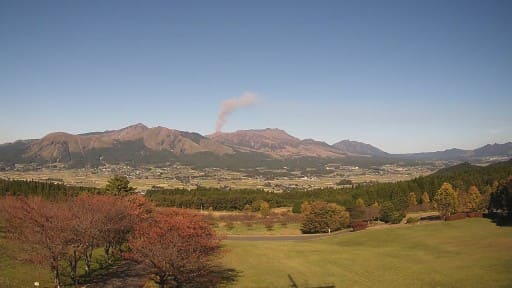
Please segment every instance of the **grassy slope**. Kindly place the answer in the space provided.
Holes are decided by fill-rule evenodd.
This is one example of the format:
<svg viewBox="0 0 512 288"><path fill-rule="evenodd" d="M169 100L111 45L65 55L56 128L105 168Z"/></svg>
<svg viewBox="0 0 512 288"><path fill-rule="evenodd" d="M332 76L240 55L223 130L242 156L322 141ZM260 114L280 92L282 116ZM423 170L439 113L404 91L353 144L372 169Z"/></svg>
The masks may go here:
<svg viewBox="0 0 512 288"><path fill-rule="evenodd" d="M221 223L221 225L215 230L219 233L226 235L301 235L300 226L302 226L298 223L291 223L284 226L277 222L271 230L266 229L263 224L259 223L255 223L252 227L247 227L246 225L236 222L238 223L234 223L234 228L230 230L227 228L225 223Z"/></svg>
<svg viewBox="0 0 512 288"><path fill-rule="evenodd" d="M497 227L487 219L468 219L459 221L385 230L364 231L327 239L301 242L248 242L226 241L227 251L223 262L228 266L242 271L242 275L234 287L288 287L287 274L291 274L301 287L333 283L340 287L512 287L512 227ZM48 272L14 260L17 247L4 239L0 239L0 287L32 287L33 281L40 280L43 286L51 286L51 278Z"/></svg>
<svg viewBox="0 0 512 288"><path fill-rule="evenodd" d="M287 274L291 274L300 287L330 284L343 287L512 287L512 227L498 227L486 219L468 219L459 221L385 230L364 231L327 239L301 242L246 242L226 241L228 251L224 260L225 265L242 271L242 275L235 287L289 287Z"/></svg>

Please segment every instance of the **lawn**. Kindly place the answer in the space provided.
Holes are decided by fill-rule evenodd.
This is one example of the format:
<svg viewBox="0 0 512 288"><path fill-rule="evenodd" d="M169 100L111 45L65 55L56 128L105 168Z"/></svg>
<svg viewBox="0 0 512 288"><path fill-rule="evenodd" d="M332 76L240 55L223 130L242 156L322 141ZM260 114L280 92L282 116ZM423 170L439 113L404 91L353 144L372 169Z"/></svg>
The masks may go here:
<svg viewBox="0 0 512 288"><path fill-rule="evenodd" d="M255 223L250 227L243 223L237 222L233 224L233 228L229 230L226 226L226 223L220 223L216 230L218 232L225 235L301 235L300 226L302 226L298 223L291 223L284 226L277 222L270 230L265 228L264 224L260 223Z"/></svg>
<svg viewBox="0 0 512 288"><path fill-rule="evenodd" d="M337 287L512 287L512 227L499 227L487 219L468 219L464 220L392 229L355 232L326 239L296 242L258 242L226 241L226 254L223 260L226 266L239 270L241 275L234 287L289 287L288 273L292 276L300 287L310 287L333 284Z"/></svg>
<svg viewBox="0 0 512 288"><path fill-rule="evenodd" d="M337 287L512 287L512 227L499 227L487 219L465 219L467 220L401 227L397 228L356 232L325 239L307 241L263 242L223 241L226 247L223 261L227 268L234 268L240 272L240 278L231 287L289 287L288 273L292 276L301 288L333 284ZM43 287L51 287L52 283L49 272L15 260L21 253L18 246L4 238L0 237L0 287L32 287L34 281L40 281ZM96 255L99 262L101 255Z"/></svg>

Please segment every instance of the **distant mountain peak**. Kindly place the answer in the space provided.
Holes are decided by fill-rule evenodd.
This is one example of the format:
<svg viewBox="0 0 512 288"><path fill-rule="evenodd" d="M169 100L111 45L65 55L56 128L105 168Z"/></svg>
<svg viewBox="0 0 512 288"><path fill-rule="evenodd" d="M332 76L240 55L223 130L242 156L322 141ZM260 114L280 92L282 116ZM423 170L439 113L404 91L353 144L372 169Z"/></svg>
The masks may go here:
<svg viewBox="0 0 512 288"><path fill-rule="evenodd" d="M283 130L275 128L240 130L229 133L215 133L208 136L211 139L219 143L247 152L258 152L270 155L276 158L299 157L327 157L334 158L345 157L344 153L324 143L312 140L310 141L304 141L292 136Z"/></svg>
<svg viewBox="0 0 512 288"><path fill-rule="evenodd" d="M389 156L388 153L383 151L378 148L366 143L346 139L333 144L332 146L344 152L353 154L373 156L377 156L382 157Z"/></svg>
<svg viewBox="0 0 512 288"><path fill-rule="evenodd" d="M137 123L118 130L117 131L134 130L145 130L150 129L147 126L141 123Z"/></svg>

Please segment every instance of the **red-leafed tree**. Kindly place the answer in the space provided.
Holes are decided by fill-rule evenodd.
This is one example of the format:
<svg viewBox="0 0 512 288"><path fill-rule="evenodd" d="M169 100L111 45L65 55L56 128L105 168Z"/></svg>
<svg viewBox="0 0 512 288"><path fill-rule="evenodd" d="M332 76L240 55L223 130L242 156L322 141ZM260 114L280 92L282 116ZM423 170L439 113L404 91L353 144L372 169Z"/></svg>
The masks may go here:
<svg viewBox="0 0 512 288"><path fill-rule="evenodd" d="M105 258L106 262L111 263L111 255L112 249L116 248L119 249L123 243L127 241L129 235L134 229L137 222L136 215L130 212L131 207L129 203L125 198L104 196L96 205L95 211L101 215L98 223L99 227L99 239L103 246Z"/></svg>
<svg viewBox="0 0 512 288"><path fill-rule="evenodd" d="M202 287L211 287L215 285L215 280L209 277L215 266L215 256L220 252L220 239L208 224L203 219L200 215L185 210L173 209L168 211L156 213L150 221L141 222L136 228L128 243L131 251L126 254L127 258L143 263L149 268L154 277L154 281L161 287L183 287L187 285L198 285Z"/></svg>
<svg viewBox="0 0 512 288"><path fill-rule="evenodd" d="M79 256L83 257L85 264L85 270L87 275L91 272L92 258L93 250L103 244L101 241L101 232L103 228L103 218L105 215L106 209L101 209L108 205L102 204L107 201L111 197L96 195L81 195L71 200L68 204L70 207L74 222L72 227L70 228L77 239L78 251ZM73 267L76 271L76 261L75 263L70 264L73 275ZM78 260L74 254L72 260Z"/></svg>
<svg viewBox="0 0 512 288"><path fill-rule="evenodd" d="M56 288L61 286L61 273L60 264L68 255L71 240L69 228L72 224L72 217L69 209L66 208L64 203L58 202L50 202L38 197L4 197L1 202L2 204L0 208L5 217L6 225L8 234L28 248L27 259L31 261L48 267L53 273Z"/></svg>

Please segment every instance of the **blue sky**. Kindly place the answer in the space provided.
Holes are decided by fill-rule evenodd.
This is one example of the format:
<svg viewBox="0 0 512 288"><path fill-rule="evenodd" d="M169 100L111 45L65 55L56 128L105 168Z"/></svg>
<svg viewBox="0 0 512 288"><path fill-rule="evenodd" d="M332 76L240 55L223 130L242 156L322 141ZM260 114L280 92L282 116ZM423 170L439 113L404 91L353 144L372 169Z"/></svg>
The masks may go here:
<svg viewBox="0 0 512 288"><path fill-rule="evenodd" d="M54 130L76 133L114 129L141 122L149 126L160 126L208 134L213 132L220 104L225 99L237 97L247 90L259 94L257 104L237 111L229 117L223 131L278 127L299 138L312 138L330 143L345 139L367 142L389 152L435 151L450 148L475 148L487 143L512 141L512 1L153 1L0 1L0 143L21 139L41 137Z"/></svg>

